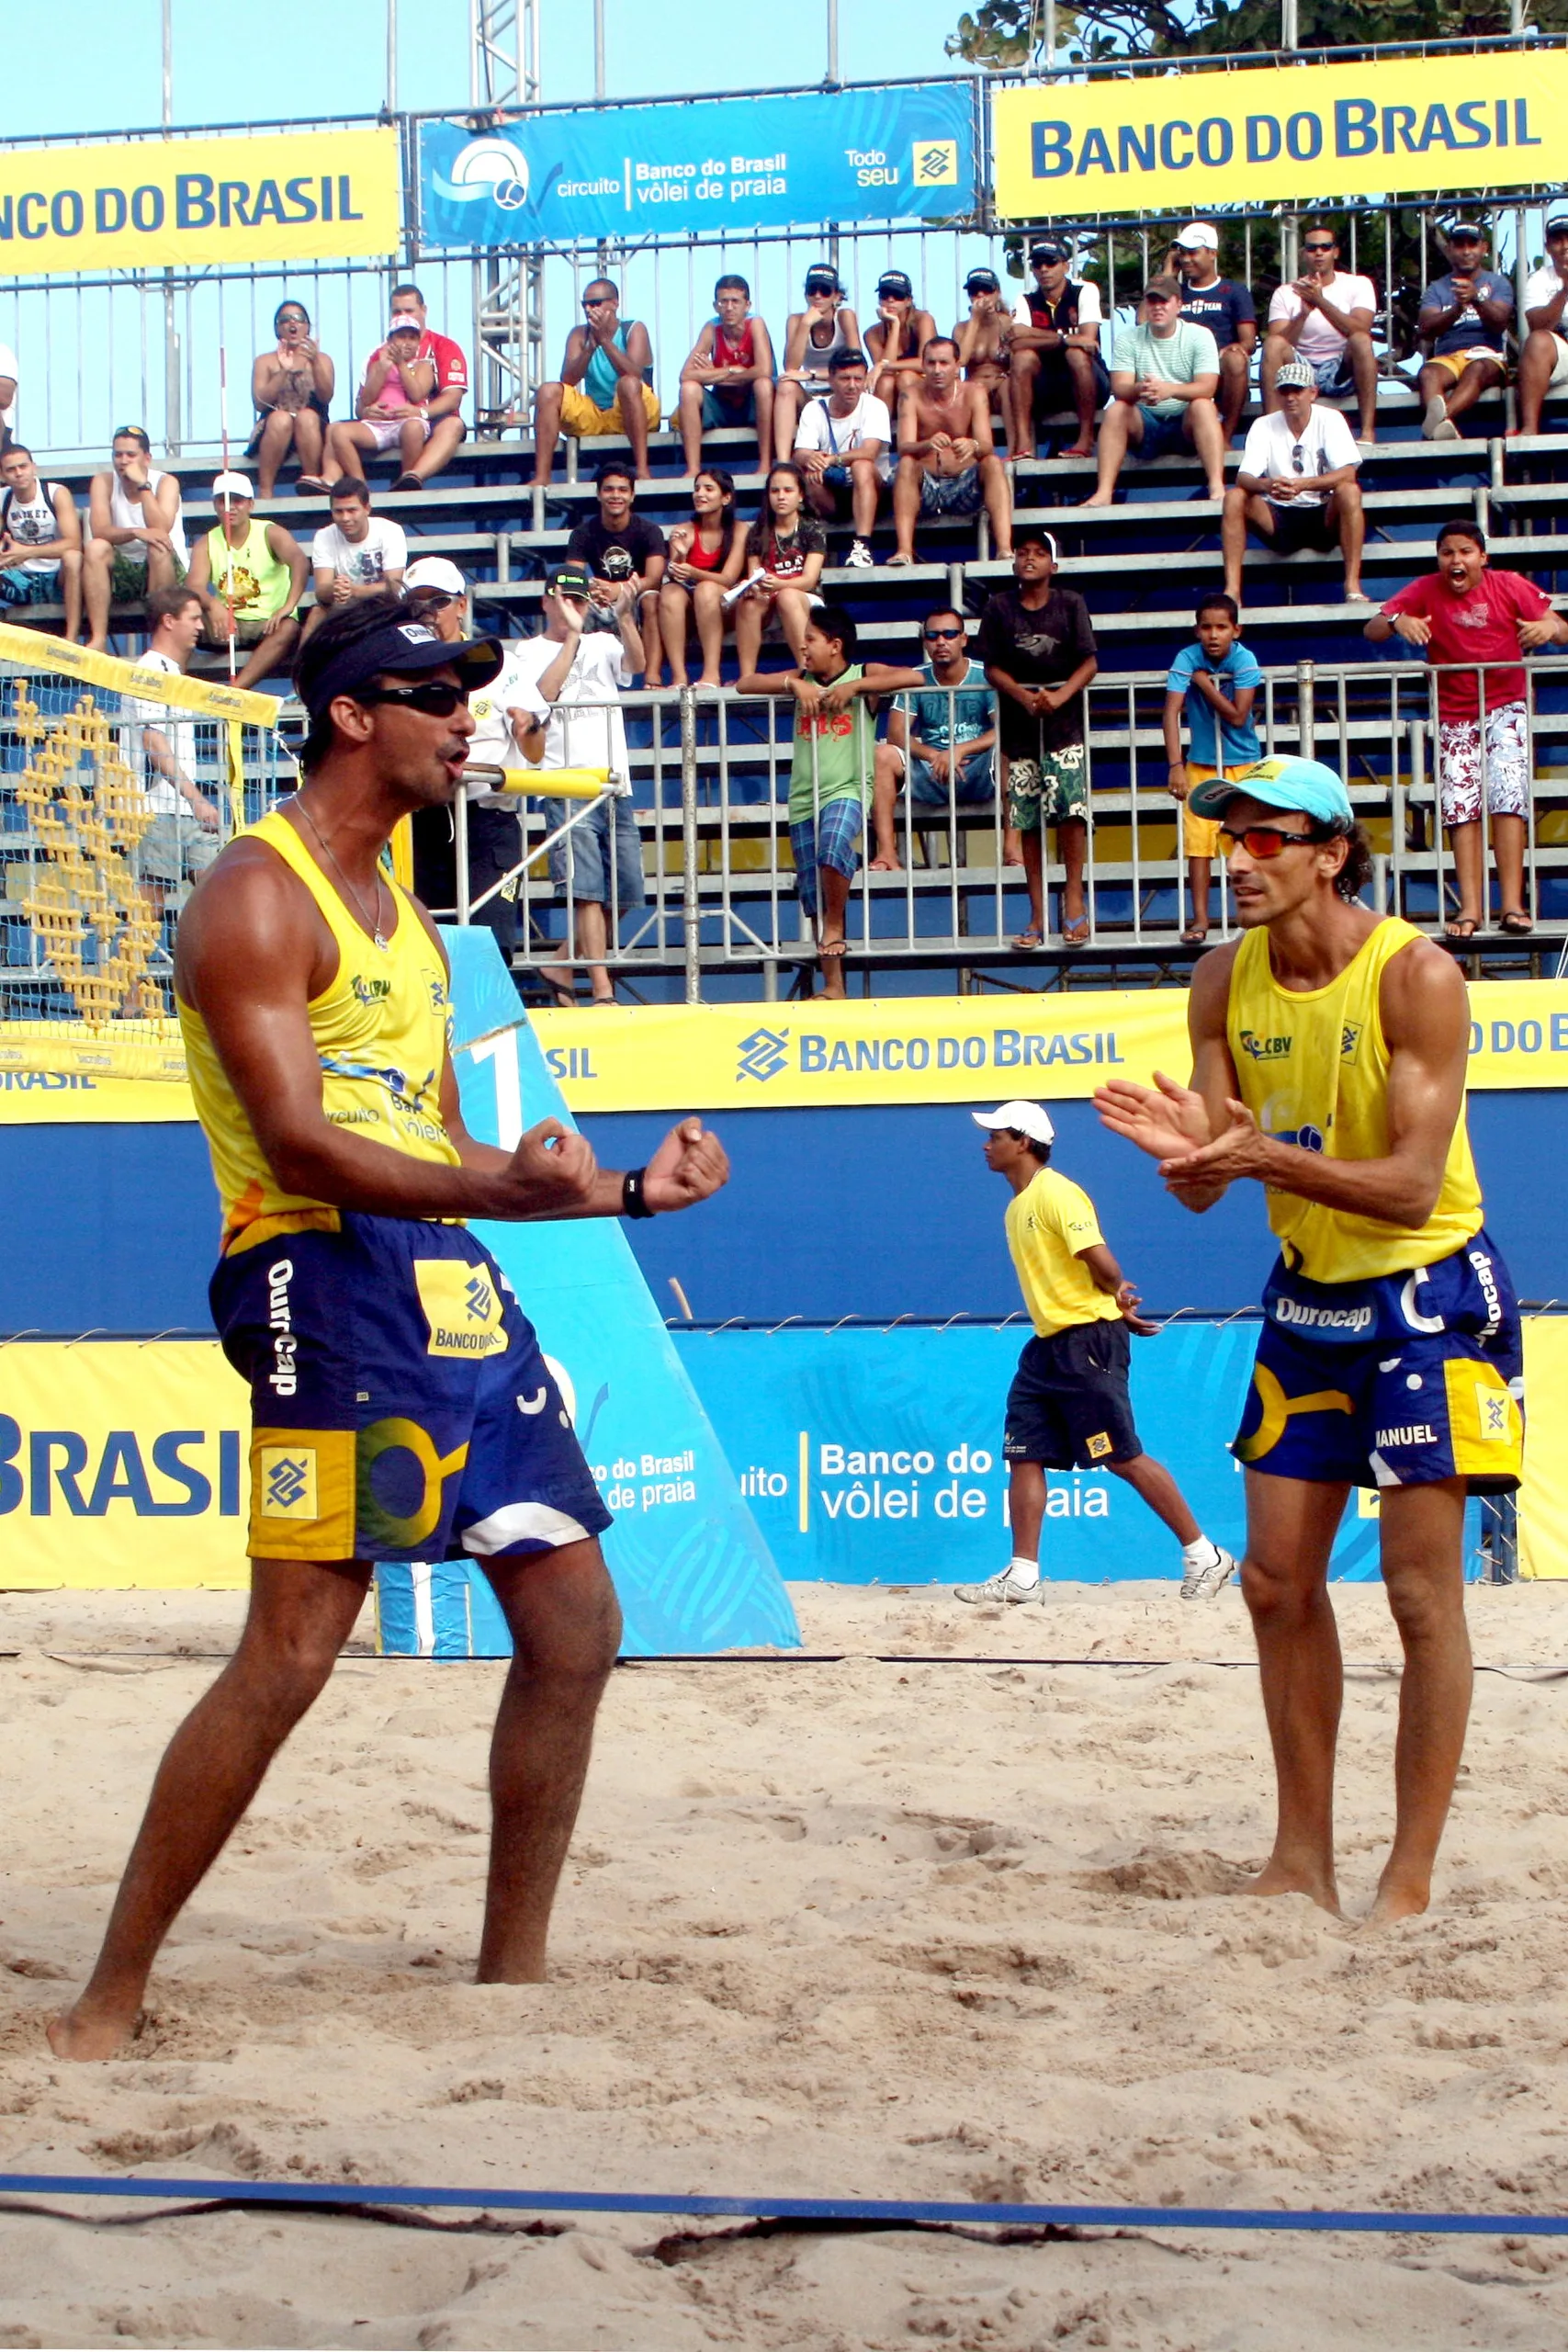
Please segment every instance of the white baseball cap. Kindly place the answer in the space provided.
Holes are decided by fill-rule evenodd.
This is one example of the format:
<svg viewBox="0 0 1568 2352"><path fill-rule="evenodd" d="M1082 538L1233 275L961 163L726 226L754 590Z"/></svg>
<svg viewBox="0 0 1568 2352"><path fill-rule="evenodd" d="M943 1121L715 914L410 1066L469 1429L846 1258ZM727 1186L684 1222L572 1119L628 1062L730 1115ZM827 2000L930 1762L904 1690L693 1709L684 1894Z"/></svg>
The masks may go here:
<svg viewBox="0 0 1568 2352"><path fill-rule="evenodd" d="M1049 1146L1055 1140L1054 1125L1044 1108L1040 1103L1021 1100L1012 1100L1002 1104L994 1113L975 1113L971 1114L976 1125L987 1130L1014 1130L1040 1144Z"/></svg>
<svg viewBox="0 0 1568 2352"><path fill-rule="evenodd" d="M467 596L468 583L459 568L449 560L435 555L418 558L404 572L403 588L405 594L421 589L432 590L456 596Z"/></svg>
<svg viewBox="0 0 1568 2352"><path fill-rule="evenodd" d="M1176 244L1189 250L1209 249L1217 252L1219 242L1217 232L1212 224L1201 221L1193 221L1173 240Z"/></svg>
<svg viewBox="0 0 1568 2352"><path fill-rule="evenodd" d="M254 485L251 479L237 471L226 470L214 479L211 485L211 495L215 502L227 497L241 497L250 500L255 496Z"/></svg>

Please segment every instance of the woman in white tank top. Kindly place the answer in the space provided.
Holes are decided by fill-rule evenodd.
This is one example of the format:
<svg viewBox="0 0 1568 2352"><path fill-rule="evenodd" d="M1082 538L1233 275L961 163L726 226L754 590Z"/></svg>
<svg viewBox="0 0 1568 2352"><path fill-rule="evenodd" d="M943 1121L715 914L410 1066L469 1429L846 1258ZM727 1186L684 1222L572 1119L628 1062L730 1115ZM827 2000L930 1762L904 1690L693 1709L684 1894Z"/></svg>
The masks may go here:
<svg viewBox="0 0 1568 2352"><path fill-rule="evenodd" d="M774 393L774 443L778 459L786 460L792 456L799 415L807 399L827 392L832 360L844 351L860 348L860 332L854 311L843 300L844 289L833 266L824 263L807 271L805 291L806 308L787 320L783 362Z"/></svg>

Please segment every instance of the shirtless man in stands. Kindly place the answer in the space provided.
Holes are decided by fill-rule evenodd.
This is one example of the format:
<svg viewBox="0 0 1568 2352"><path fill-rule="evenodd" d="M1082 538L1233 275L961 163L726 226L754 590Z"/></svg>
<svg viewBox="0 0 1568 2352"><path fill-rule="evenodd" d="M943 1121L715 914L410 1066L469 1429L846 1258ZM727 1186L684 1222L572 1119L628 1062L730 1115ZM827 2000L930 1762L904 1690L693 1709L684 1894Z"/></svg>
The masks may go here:
<svg viewBox="0 0 1568 2352"><path fill-rule="evenodd" d="M989 390L980 382L962 380L958 345L951 337L932 336L923 347L920 378L907 384L901 397L897 423L899 462L892 493L897 545L890 565L914 563L914 534L919 515L974 515L983 502L992 528L994 555L1008 561L1011 557L1011 503L1005 469L994 450Z"/></svg>

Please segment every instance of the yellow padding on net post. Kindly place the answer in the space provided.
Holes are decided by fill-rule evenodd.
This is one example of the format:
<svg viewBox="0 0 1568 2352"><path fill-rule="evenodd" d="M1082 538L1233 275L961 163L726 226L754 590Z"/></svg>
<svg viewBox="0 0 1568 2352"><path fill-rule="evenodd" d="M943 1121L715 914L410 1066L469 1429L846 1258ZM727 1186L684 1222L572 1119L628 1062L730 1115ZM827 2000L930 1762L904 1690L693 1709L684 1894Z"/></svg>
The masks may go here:
<svg viewBox="0 0 1568 2352"><path fill-rule="evenodd" d="M0 659L30 672L45 671L209 718L229 719L274 731L278 725L279 701L274 696L166 673L21 628L0 624Z"/></svg>
<svg viewBox="0 0 1568 2352"><path fill-rule="evenodd" d="M610 770L581 768L565 768L537 771L506 770L502 788L510 795L536 795L544 797L587 800L597 797L609 788L614 778Z"/></svg>

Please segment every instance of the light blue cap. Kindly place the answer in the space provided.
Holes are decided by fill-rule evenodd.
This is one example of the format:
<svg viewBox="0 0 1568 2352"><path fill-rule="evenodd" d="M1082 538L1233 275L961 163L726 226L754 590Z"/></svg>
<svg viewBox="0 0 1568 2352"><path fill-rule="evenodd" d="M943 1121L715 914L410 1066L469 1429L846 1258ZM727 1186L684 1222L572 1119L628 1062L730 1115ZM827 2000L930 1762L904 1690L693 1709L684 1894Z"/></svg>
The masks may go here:
<svg viewBox="0 0 1568 2352"><path fill-rule="evenodd" d="M1221 818L1231 800L1241 795L1280 810L1300 811L1316 821L1348 831L1355 820L1347 788L1338 774L1320 762L1298 756L1275 756L1204 780L1190 791L1187 805L1194 815L1204 819Z"/></svg>

